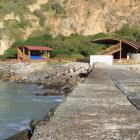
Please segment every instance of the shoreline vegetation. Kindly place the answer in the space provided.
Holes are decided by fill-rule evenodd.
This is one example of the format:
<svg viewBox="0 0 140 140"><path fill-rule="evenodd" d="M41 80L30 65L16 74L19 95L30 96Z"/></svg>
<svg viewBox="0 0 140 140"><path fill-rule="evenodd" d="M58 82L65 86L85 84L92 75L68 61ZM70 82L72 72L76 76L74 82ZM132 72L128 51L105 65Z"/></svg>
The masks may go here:
<svg viewBox="0 0 140 140"><path fill-rule="evenodd" d="M0 80L15 82L35 84L40 86L44 89L44 93L37 93L36 96L57 96L62 95L66 96L70 93L71 93L75 86L83 82L84 80L92 70L93 68L87 63L74 62L64 63L49 63L45 62L35 63L8 63L10 62L5 63L1 62L0 65ZM25 130L20 132L6 139L9 140L15 140L13 139L19 140L17 139L23 140L28 139L31 137L36 126L41 125L47 125L47 123L53 115L55 109L51 109L47 115L43 120L32 120L29 125L30 125L31 130Z"/></svg>
<svg viewBox="0 0 140 140"><path fill-rule="evenodd" d="M103 33L95 34L97 35L84 36L76 34L70 35L72 36L67 36L59 35L54 38L50 35L46 33L38 36L30 37L28 39L24 40L18 40L13 43L8 50L5 51L4 55L0 56L0 60L13 59L17 58L17 52L16 48L17 48L20 46L48 46L48 47L53 49L51 56L51 59L58 60L70 60L74 61L87 62L91 54L96 54L104 49L105 49L109 46L104 44L98 44L90 42L95 39L105 37L109 37L109 35Z"/></svg>
<svg viewBox="0 0 140 140"><path fill-rule="evenodd" d="M107 48L111 46L108 44L104 44L92 43L92 41L99 38L110 37L114 37L121 38L125 39L129 41L138 42L140 41L140 29L139 27L126 24L122 26L122 28L115 31L111 33L99 33L94 35L90 35L86 36L77 34L73 34L69 36L58 35L54 37L46 32L43 32L35 36L30 36L29 38L25 39L18 39L11 45L9 49L5 51L4 55L2 55L0 56L0 60L13 59L17 58L17 52L16 48L20 46L31 46L29 45L38 46L47 46L54 49L53 50L51 57L53 57L50 59L60 59L64 60L81 61L87 62L89 58L90 55L98 54L98 53Z"/></svg>

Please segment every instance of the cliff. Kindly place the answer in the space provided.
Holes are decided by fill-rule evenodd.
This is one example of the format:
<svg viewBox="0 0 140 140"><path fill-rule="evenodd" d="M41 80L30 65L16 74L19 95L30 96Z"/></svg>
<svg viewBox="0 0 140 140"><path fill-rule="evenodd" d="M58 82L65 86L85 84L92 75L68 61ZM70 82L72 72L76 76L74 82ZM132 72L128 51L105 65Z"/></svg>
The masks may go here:
<svg viewBox="0 0 140 140"><path fill-rule="evenodd" d="M19 39L27 38L27 37L41 34L47 32L55 36L59 34L62 34L66 36L76 33L83 35L88 35L95 34L101 32L110 33L121 27L125 24L128 24L140 27L140 13L139 15L140 1L138 0L80 0L34 0L19 0L21 1L16 0L9 2L9 0L1 0L0 3L0 45L1 49L0 50L1 55L10 45L14 40Z"/></svg>

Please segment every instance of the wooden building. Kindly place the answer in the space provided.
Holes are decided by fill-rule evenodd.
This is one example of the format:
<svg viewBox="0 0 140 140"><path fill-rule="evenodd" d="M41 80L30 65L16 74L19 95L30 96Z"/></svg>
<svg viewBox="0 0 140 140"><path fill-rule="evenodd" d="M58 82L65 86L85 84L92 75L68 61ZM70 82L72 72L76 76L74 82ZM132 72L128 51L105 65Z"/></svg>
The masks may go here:
<svg viewBox="0 0 140 140"><path fill-rule="evenodd" d="M108 38L103 38L97 39L92 41L92 43L103 44L111 46L106 49L100 52L99 55L113 55L114 59L126 59L128 56L128 54L139 53L140 53L140 43L136 42L131 42L127 40L119 38L107 37Z"/></svg>
<svg viewBox="0 0 140 140"><path fill-rule="evenodd" d="M50 56L51 53L53 49L46 46L25 46L17 48L17 58L19 62L22 61L22 62L34 60L45 60L45 61L49 60Z"/></svg>

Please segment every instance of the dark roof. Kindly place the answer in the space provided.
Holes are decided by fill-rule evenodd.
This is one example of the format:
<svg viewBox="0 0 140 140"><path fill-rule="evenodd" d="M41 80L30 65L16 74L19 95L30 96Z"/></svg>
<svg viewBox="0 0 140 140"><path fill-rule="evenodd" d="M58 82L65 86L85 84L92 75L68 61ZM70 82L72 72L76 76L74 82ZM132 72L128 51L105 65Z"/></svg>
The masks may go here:
<svg viewBox="0 0 140 140"><path fill-rule="evenodd" d="M46 46L24 46L24 48L27 48L29 50L34 50L47 51L52 51L53 49Z"/></svg>
<svg viewBox="0 0 140 140"><path fill-rule="evenodd" d="M111 42L111 41L115 44L120 42L121 40L124 44L125 43L129 45L138 50L139 48L140 50L140 42L135 42L129 41L125 39L112 37L106 37L104 38L100 38L92 41L93 43L104 42Z"/></svg>
<svg viewBox="0 0 140 140"><path fill-rule="evenodd" d="M140 42L133 42L133 44L135 44L140 50Z"/></svg>

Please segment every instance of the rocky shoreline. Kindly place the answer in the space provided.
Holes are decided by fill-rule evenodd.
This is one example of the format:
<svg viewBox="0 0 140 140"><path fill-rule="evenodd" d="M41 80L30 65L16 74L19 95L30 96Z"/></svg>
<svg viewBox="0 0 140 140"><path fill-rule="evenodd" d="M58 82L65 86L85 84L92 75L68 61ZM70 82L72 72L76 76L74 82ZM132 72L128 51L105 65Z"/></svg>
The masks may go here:
<svg viewBox="0 0 140 140"><path fill-rule="evenodd" d="M4 80L14 82L27 83L40 85L43 87L44 91L43 93L38 93L35 95L40 96L54 96L65 95L65 96L72 92L73 88L79 83L83 82L85 78L92 69L88 63L80 63L76 62L66 63L49 63L43 62L41 63L0 63L0 80ZM50 118L53 115L52 110L48 113L47 117L42 120L38 121L39 120L32 120L30 124L31 130L25 130L7 139L9 140L18 139L22 140L29 139L31 136L36 125L40 125L48 122Z"/></svg>
<svg viewBox="0 0 140 140"><path fill-rule="evenodd" d="M30 130L28 129L26 129L22 131L20 131L13 135L7 138L6 140L30 140L34 133L34 129L35 130L37 126L46 125L47 125L47 124L51 118L54 114L56 108L54 108L50 109L50 110L45 118L41 120L37 120L35 119L31 120L29 124L30 128Z"/></svg>
<svg viewBox="0 0 140 140"><path fill-rule="evenodd" d="M91 68L88 63L53 63L49 64L45 62L41 63L0 63L0 80L7 80L13 82L18 82L34 84L41 85L43 86L45 92L43 93L37 93L37 95L44 95L42 96L51 95L49 96L58 95L66 95L71 92L74 86L83 81L86 75L91 69Z"/></svg>

